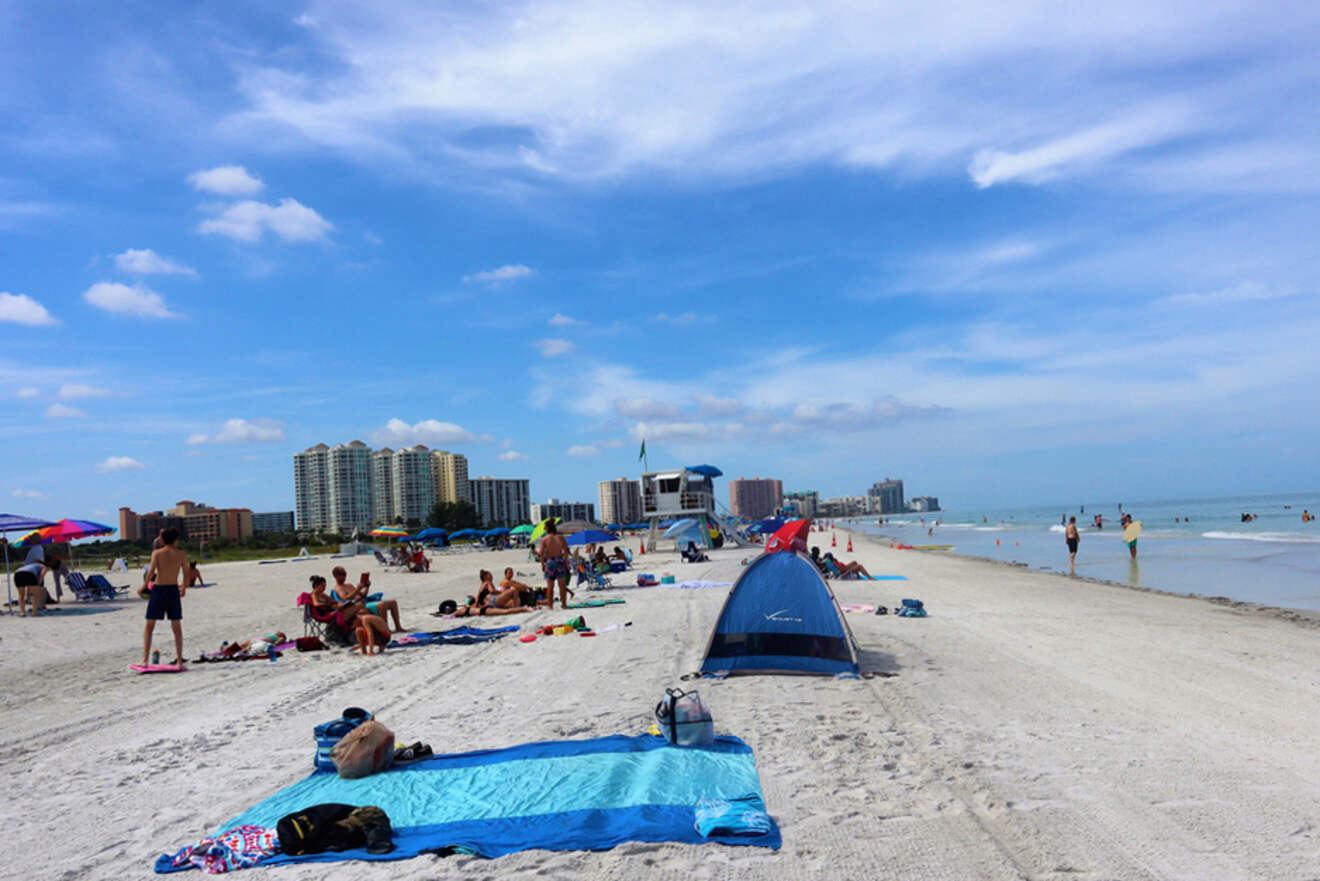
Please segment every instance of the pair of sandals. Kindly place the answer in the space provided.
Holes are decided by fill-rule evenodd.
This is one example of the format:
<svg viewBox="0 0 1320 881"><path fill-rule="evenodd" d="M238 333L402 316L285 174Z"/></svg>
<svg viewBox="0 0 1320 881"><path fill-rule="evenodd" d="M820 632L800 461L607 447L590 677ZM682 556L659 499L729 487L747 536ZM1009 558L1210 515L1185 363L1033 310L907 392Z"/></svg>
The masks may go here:
<svg viewBox="0 0 1320 881"><path fill-rule="evenodd" d="M394 753L393 764L406 764L433 756L433 751L430 745L418 742L409 746L397 748Z"/></svg>

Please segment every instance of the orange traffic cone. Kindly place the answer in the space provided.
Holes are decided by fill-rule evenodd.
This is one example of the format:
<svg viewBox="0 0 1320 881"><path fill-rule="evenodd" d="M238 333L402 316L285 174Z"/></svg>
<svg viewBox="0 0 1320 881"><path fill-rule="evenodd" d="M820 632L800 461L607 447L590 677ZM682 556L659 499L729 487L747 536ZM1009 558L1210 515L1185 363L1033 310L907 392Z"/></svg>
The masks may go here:
<svg viewBox="0 0 1320 881"><path fill-rule="evenodd" d="M1000 547L1000 540L998 539L996 539L996 546L997 548Z"/></svg>
<svg viewBox="0 0 1320 881"><path fill-rule="evenodd" d="M646 553L645 548L645 541L642 541L639 546L640 555L644 555Z"/></svg>
<svg viewBox="0 0 1320 881"><path fill-rule="evenodd" d="M831 547L837 547L837 540L836 535L832 533L831 543Z"/></svg>
<svg viewBox="0 0 1320 881"><path fill-rule="evenodd" d="M852 544L851 535L849 535L848 540L846 551L852 554L853 550L853 546Z"/></svg>

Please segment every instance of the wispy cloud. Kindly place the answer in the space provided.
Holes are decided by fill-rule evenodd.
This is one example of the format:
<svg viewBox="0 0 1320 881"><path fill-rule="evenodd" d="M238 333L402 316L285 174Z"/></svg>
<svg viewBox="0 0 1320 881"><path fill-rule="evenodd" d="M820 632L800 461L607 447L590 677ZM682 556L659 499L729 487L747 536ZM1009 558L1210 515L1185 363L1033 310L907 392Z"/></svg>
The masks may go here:
<svg viewBox="0 0 1320 881"><path fill-rule="evenodd" d="M197 433L190 435L185 442L189 445L214 444L228 444L252 442L272 442L285 440L284 423L274 420L261 418L252 420L232 418L225 421L221 428L213 434Z"/></svg>
<svg viewBox="0 0 1320 881"><path fill-rule="evenodd" d="M534 344L543 357L550 358L566 354L574 350L575 346L571 341L560 338L548 338L536 341Z"/></svg>
<svg viewBox="0 0 1320 881"><path fill-rule="evenodd" d="M689 325L701 322L711 322L715 320L715 316L708 314L700 314L694 311L688 311L679 314L659 313L654 316L654 321L681 326Z"/></svg>
<svg viewBox="0 0 1320 881"><path fill-rule="evenodd" d="M536 272L532 268L522 264L508 264L489 270L483 270L464 276L462 280L467 283L477 283L495 286L533 276Z"/></svg>
<svg viewBox="0 0 1320 881"><path fill-rule="evenodd" d="M87 303L108 312L133 316L158 319L177 318L178 314L169 310L160 294L141 284L131 286L116 282L101 282L94 284L85 291L83 297Z"/></svg>
<svg viewBox="0 0 1320 881"><path fill-rule="evenodd" d="M50 326L58 323L50 314L43 305L25 294L13 294L6 292L0 292L0 320L32 326Z"/></svg>
<svg viewBox="0 0 1320 881"><path fill-rule="evenodd" d="M1300 292L1293 286L1275 287L1252 281L1244 281L1234 285L1206 292L1177 294L1161 299L1160 304L1175 307L1210 307L1238 303L1267 301L1296 296Z"/></svg>
<svg viewBox="0 0 1320 881"><path fill-rule="evenodd" d="M46 418L56 420L86 418L88 414L77 408L59 403L53 403L48 406L45 412Z"/></svg>
<svg viewBox="0 0 1320 881"><path fill-rule="evenodd" d="M40 389L29 386L20 388L16 391L16 396L20 398L34 398L40 396Z"/></svg>
<svg viewBox="0 0 1320 881"><path fill-rule="evenodd" d="M141 462L131 457L125 456L111 456L94 466L97 473L110 473L122 471L143 470L147 467Z"/></svg>
<svg viewBox="0 0 1320 881"><path fill-rule="evenodd" d="M501 461L517 461L526 460L530 457L513 449L502 452L496 458Z"/></svg>
<svg viewBox="0 0 1320 881"><path fill-rule="evenodd" d="M381 428L372 433L372 437L377 443L398 447L418 444L433 445L468 443L477 439L473 433L456 424L432 419L423 420L411 425L398 418L392 418Z"/></svg>
<svg viewBox="0 0 1320 881"><path fill-rule="evenodd" d="M108 397L111 393L109 389L85 384L70 383L61 385L58 391L58 397L62 400L71 400Z"/></svg>
<svg viewBox="0 0 1320 881"><path fill-rule="evenodd" d="M560 327L567 327L585 324L587 322L559 313L557 313L548 320L549 325Z"/></svg>
<svg viewBox="0 0 1320 881"><path fill-rule="evenodd" d="M260 241L268 231L286 242L309 242L323 240L335 227L317 212L292 198L285 198L275 205L248 200L224 207L214 216L199 223L197 229L204 234L217 234L248 243Z"/></svg>
<svg viewBox="0 0 1320 881"><path fill-rule="evenodd" d="M187 177L188 182L197 190L224 196L250 196L261 192L264 188L264 183L258 178L250 173L242 166L221 166L210 170L194 172Z"/></svg>
<svg viewBox="0 0 1320 881"><path fill-rule="evenodd" d="M14 498L19 498L35 500L44 500L49 498L49 495L40 491L29 489L14 489L11 494Z"/></svg>
<svg viewBox="0 0 1320 881"><path fill-rule="evenodd" d="M600 451L595 445L574 445L569 447L565 451L566 455L578 457L587 457L599 455Z"/></svg>
<svg viewBox="0 0 1320 881"><path fill-rule="evenodd" d="M151 249L130 249L112 256L118 271L139 275L154 274L175 274L196 277L198 272L183 264L157 254Z"/></svg>

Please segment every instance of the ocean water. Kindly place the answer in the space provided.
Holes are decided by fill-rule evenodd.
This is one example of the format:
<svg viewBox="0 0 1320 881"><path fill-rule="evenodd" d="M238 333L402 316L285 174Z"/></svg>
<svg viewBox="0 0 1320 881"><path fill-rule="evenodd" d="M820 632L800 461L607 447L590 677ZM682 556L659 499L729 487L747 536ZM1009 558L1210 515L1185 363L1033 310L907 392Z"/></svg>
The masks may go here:
<svg viewBox="0 0 1320 881"><path fill-rule="evenodd" d="M1076 574L1181 593L1192 593L1299 609L1320 610L1320 521L1302 522L1303 510L1320 515L1320 492L1304 493L1156 501L1107 501L1010 509L951 510L934 513L887 516L882 527L874 517L853 519L849 524L860 531L910 545L950 544L956 553L1023 563L1033 569L1068 573L1068 557L1060 515L1076 516L1081 535ZM1143 523L1136 562L1131 560L1119 526L1120 509ZM1091 524L1096 513L1108 519L1099 530ZM1242 513L1259 515L1251 522L1242 522Z"/></svg>

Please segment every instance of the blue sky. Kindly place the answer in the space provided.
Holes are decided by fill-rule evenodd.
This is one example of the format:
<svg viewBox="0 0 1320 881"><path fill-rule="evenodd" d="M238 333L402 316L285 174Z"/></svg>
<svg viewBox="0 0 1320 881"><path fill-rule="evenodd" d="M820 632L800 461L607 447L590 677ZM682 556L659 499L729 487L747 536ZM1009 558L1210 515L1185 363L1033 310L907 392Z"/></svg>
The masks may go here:
<svg viewBox="0 0 1320 881"><path fill-rule="evenodd" d="M1057 3L795 4L421 3L32 4L0 1L0 491L4 509L49 516L109 517L120 504L148 511L182 498L268 510L292 507L292 453L316 442L423 443L466 453L473 474L531 478L533 498L594 499L596 480L635 473L642 436L653 466L705 462L835 496L890 475L958 507L1279 491L1320 488L1316 277L1320 8L1306 3Z"/></svg>

